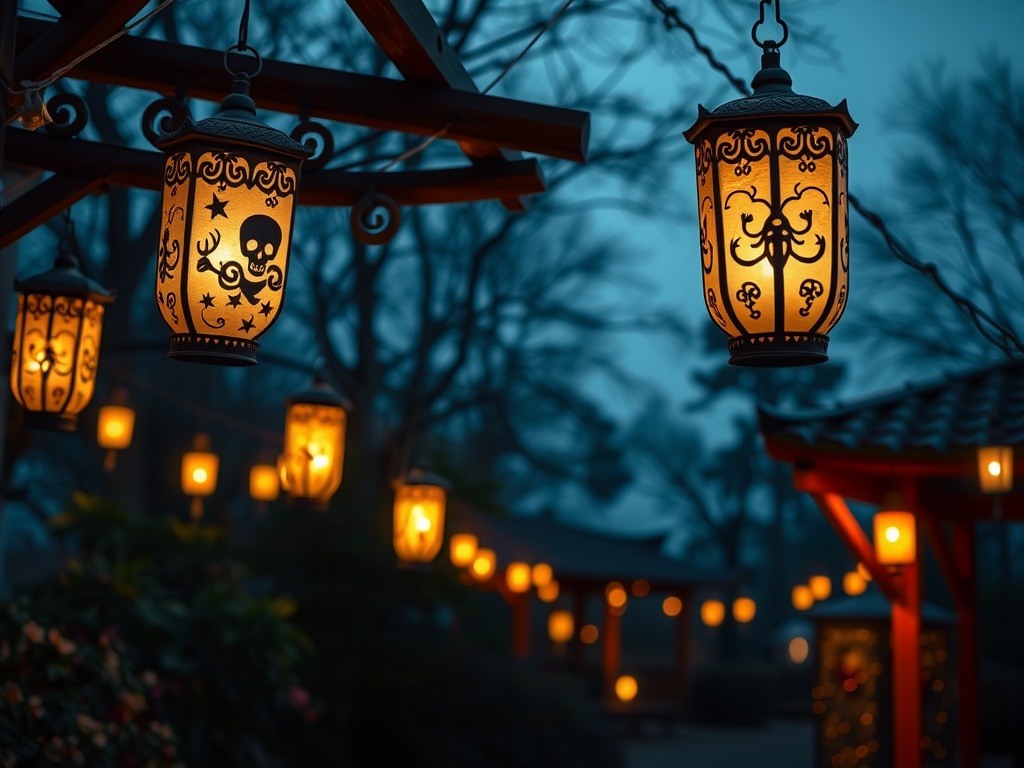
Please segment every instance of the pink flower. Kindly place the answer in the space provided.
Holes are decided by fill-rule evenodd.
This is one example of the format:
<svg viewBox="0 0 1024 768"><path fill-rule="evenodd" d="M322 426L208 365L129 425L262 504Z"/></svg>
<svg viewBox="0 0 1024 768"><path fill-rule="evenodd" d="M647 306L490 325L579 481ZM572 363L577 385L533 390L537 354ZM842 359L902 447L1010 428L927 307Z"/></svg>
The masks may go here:
<svg viewBox="0 0 1024 768"><path fill-rule="evenodd" d="M287 700L290 705L296 708L304 708L309 705L311 698L309 692L304 688L295 684L288 691L287 696Z"/></svg>

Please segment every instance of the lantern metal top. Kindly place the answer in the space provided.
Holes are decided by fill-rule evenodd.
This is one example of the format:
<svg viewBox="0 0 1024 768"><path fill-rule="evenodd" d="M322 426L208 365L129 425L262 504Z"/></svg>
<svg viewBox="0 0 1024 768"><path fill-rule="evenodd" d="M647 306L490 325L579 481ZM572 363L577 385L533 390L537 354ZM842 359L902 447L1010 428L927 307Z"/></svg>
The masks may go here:
<svg viewBox="0 0 1024 768"><path fill-rule="evenodd" d="M743 120L753 117L812 117L820 119L831 119L838 122L848 139L858 127L850 115L845 99L835 106L822 99L795 93L792 88L792 78L780 63L780 54L778 50L767 50L762 54L761 69L752 80L753 94L724 104L710 112L702 105L698 105L698 117L693 126L683 134L691 144L695 144L705 129L712 125L728 120Z"/></svg>
<svg viewBox="0 0 1024 768"><path fill-rule="evenodd" d="M431 471L430 467L423 462L420 462L407 472L404 476L399 478L395 481L395 485L418 486L434 486L439 487L446 491L450 489L450 484L447 479Z"/></svg>
<svg viewBox="0 0 1024 768"><path fill-rule="evenodd" d="M327 382L322 376L316 376L310 389L287 397L285 401L286 407L296 404L303 404L324 405L338 407L346 411L350 411L353 405L332 387Z"/></svg>
<svg viewBox="0 0 1024 768"><path fill-rule="evenodd" d="M79 262L75 254L75 246L71 237L64 237L58 247L58 254L53 267L47 271L15 283L16 291L25 294L37 294L74 297L104 304L112 302L116 295L116 291L106 289L82 273L79 268Z"/></svg>

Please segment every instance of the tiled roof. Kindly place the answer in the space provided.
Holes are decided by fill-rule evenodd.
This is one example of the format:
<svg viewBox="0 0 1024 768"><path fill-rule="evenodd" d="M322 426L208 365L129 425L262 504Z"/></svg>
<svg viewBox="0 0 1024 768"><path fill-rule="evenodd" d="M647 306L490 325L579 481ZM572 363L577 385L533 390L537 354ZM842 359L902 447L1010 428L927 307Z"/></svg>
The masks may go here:
<svg viewBox="0 0 1024 768"><path fill-rule="evenodd" d="M452 533L471 533L477 536L481 547L495 549L499 568L517 560L532 563L545 562L551 565L557 579L563 583L571 580L601 583L647 579L652 585L679 586L719 585L734 580L726 570L699 568L661 554L662 537L630 538L574 527L545 518L505 517L490 516L461 507L452 516L449 527Z"/></svg>
<svg viewBox="0 0 1024 768"><path fill-rule="evenodd" d="M1013 445L1024 444L1024 359L997 362L978 369L944 376L923 384L908 384L896 390L833 408L799 412L787 412L763 406L759 410L761 430L767 439L844 449L853 452L863 452L924 455L942 455L994 444Z"/></svg>

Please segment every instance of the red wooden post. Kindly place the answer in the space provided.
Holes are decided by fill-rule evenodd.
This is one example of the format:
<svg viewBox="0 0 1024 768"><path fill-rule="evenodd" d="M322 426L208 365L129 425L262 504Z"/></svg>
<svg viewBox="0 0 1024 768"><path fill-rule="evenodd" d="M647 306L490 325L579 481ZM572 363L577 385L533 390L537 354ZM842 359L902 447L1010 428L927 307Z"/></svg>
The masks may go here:
<svg viewBox="0 0 1024 768"><path fill-rule="evenodd" d="M921 768L923 763L920 742L922 734L921 655L920 650L921 622L921 581L922 527L918 521L919 507L916 483L907 479L900 485L907 508L915 513L915 540L917 544L914 562L901 566L896 578L898 597L891 601L893 673L893 707L894 765L900 768Z"/></svg>
<svg viewBox="0 0 1024 768"><path fill-rule="evenodd" d="M613 699L615 683L619 670L621 651L621 628L620 617L614 614L608 603L604 601L604 625L602 651L602 673L605 696L609 699Z"/></svg>
<svg viewBox="0 0 1024 768"><path fill-rule="evenodd" d="M960 766L966 768L979 765L978 710L977 595L976 582L975 535L975 521L958 518L953 521L953 549L963 587L964 599L956 604L957 622L958 685L959 697L958 707Z"/></svg>

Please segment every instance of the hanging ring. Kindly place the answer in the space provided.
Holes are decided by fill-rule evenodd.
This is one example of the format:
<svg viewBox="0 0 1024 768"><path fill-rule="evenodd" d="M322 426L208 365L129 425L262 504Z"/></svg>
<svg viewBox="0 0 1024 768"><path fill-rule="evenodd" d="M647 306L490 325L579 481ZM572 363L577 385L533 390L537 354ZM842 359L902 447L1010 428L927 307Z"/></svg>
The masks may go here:
<svg viewBox="0 0 1024 768"><path fill-rule="evenodd" d="M776 51L784 45L788 39L788 25L781 19L781 0L760 0L759 5L759 20L754 23L751 32L751 36L754 42L766 52L770 50ZM781 27L783 32L781 40L777 41L772 40L760 41L757 36L757 28L761 25L765 23L765 6L774 3L775 12L775 22Z"/></svg>
<svg viewBox="0 0 1024 768"><path fill-rule="evenodd" d="M250 46L243 48L236 44L231 46L225 50L223 57L223 65L225 70L234 77L245 74L250 78L256 77L262 70L263 63L260 55L256 49ZM241 55L246 53L251 52L255 59L256 65L255 70L251 72L235 71L228 65L228 57L231 52L235 52Z"/></svg>

